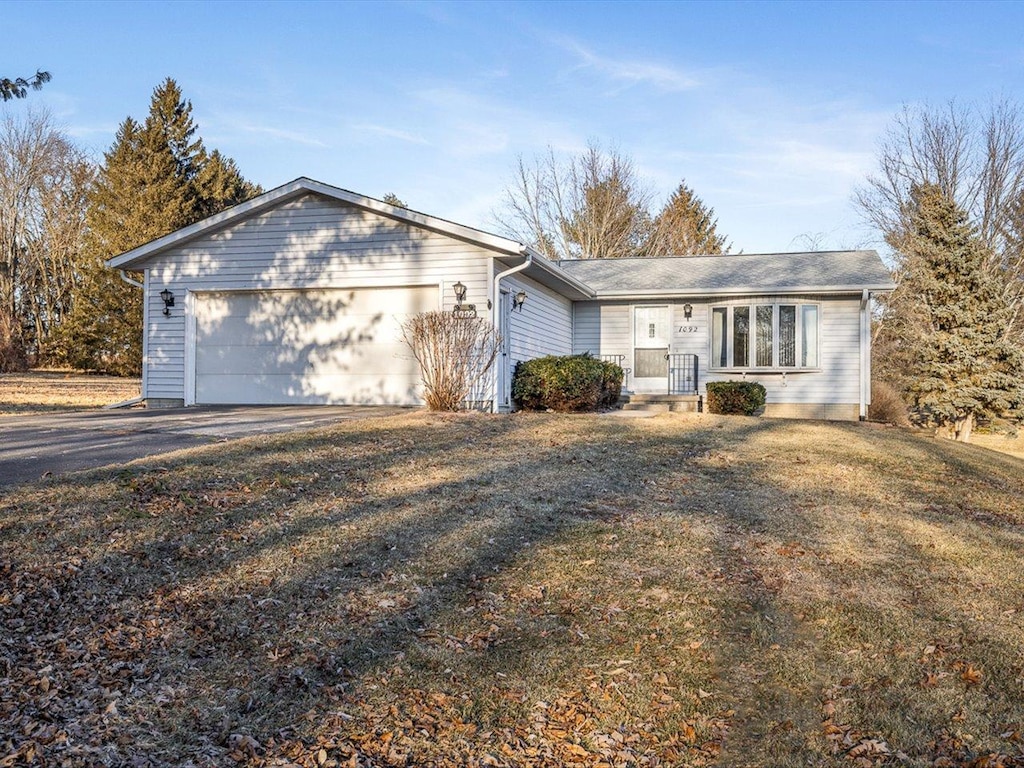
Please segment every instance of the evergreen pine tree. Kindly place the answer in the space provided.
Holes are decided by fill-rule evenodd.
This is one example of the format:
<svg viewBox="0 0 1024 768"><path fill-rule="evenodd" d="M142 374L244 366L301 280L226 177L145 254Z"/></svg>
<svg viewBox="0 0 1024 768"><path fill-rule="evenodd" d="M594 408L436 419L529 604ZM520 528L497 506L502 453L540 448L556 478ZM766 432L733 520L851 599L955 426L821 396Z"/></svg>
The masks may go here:
<svg viewBox="0 0 1024 768"><path fill-rule="evenodd" d="M648 246L649 255L656 256L700 255L728 253L730 247L725 236L719 235L713 209L707 207L686 183L681 183L654 221L654 231Z"/></svg>
<svg viewBox="0 0 1024 768"><path fill-rule="evenodd" d="M233 159L224 157L218 150L214 150L200 165L195 178L195 185L197 196L197 218L204 218L252 198L261 193L261 189L256 185L244 180Z"/></svg>
<svg viewBox="0 0 1024 768"><path fill-rule="evenodd" d="M910 226L904 248L907 294L917 297L917 306L907 310L915 315L904 327L919 334L912 347L916 350L912 366L910 392L914 405L945 433L967 443L978 417L1006 416L1024 407L1024 353L1007 337L1009 307L997 281L984 269L989 253L967 220L967 214L935 185L919 185L911 191L909 217Z"/></svg>
<svg viewBox="0 0 1024 768"><path fill-rule="evenodd" d="M90 195L87 215L88 231L85 249L78 267L78 280L71 312L62 325L60 344L66 362L79 367L124 375L139 374L142 361L142 292L105 266L105 260L171 232L259 193L259 188L244 180L232 160L215 151L208 156L192 119L192 107L170 77L153 91L148 118L141 125L129 116L119 128L114 145L107 153Z"/></svg>

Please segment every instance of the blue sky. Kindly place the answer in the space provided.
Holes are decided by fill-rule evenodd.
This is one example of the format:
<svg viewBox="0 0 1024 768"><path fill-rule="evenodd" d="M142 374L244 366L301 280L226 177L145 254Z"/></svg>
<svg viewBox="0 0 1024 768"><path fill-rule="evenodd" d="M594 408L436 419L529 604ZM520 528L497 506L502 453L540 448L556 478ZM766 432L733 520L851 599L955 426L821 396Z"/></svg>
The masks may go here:
<svg viewBox="0 0 1024 768"><path fill-rule="evenodd" d="M492 216L519 154L529 159L551 147L557 152L577 152L593 139L631 156L661 202L683 178L717 212L720 230L745 252L799 250L811 235L825 248L872 245L851 203L852 192L875 167L875 151L893 115L906 103L979 102L1021 94L1024 83L1024 3L787 3L297 2L5 2L0 75L11 77L49 69L54 81L25 101L10 102L1 112L45 106L78 141L100 158L125 116L144 118L153 87L170 75L189 98L206 145L235 158L245 176L269 188L303 175L374 197L393 191L417 210L493 230Z"/></svg>

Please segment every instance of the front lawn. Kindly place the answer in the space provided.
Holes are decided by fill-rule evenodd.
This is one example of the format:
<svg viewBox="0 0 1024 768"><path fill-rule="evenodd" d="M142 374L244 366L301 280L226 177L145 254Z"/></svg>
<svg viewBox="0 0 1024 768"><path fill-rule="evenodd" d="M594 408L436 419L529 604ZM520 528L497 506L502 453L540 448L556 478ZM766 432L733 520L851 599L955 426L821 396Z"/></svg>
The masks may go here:
<svg viewBox="0 0 1024 768"><path fill-rule="evenodd" d="M130 400L140 396L140 379L97 375L71 370L35 370L23 373L0 373L0 416L14 414L24 415L29 413L76 410L100 407Z"/></svg>
<svg viewBox="0 0 1024 768"><path fill-rule="evenodd" d="M347 422L316 432L233 442L142 461L128 469L76 475L58 484L25 486L0 497L0 765L607 766L651 765L1024 766L1024 460L889 428L733 417L667 415L641 420L547 414L437 416L419 412L385 419Z"/></svg>

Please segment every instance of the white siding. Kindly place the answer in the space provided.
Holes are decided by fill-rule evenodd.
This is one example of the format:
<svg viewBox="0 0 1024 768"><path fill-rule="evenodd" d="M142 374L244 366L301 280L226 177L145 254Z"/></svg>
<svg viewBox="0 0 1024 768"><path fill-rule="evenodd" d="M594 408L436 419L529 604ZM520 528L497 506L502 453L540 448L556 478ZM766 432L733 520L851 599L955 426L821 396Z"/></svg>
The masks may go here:
<svg viewBox="0 0 1024 768"><path fill-rule="evenodd" d="M146 398L185 398L185 292L328 287L358 288L438 285L445 309L455 305L451 285L460 280L468 288L466 301L486 309L491 252L479 246L413 226L318 195L308 194L154 257L149 264L147 342ZM166 287L174 292L177 304L165 318L159 292Z"/></svg>
<svg viewBox="0 0 1024 768"><path fill-rule="evenodd" d="M758 382L766 387L768 403L805 404L858 404L860 394L860 298L842 298L803 296L798 300L819 302L821 308L820 329L820 370L807 372L791 371L783 377L781 373L748 372L745 379ZM717 373L709 370L710 341L708 340L701 361L701 381L739 380L744 377L736 371ZM742 299L725 302L716 301L713 305L785 302L795 297L764 297L756 300ZM709 325L710 303L705 314L705 325Z"/></svg>
<svg viewBox="0 0 1024 768"><path fill-rule="evenodd" d="M510 319L510 354L512 367L518 362L548 355L567 355L572 353L573 345L572 302L549 288L518 273L501 280L501 289L509 291L511 297L521 290L525 291L528 297L521 311L512 311Z"/></svg>
<svg viewBox="0 0 1024 768"><path fill-rule="evenodd" d="M709 368L711 350L709 330L711 307L731 304L772 303L799 300L819 303L821 308L820 329L820 370L804 372L791 371L786 374L749 372L745 379L762 383L766 388L769 403L806 404L858 404L860 391L860 338L859 297L789 296L678 301L671 302L673 330L671 352L698 354L700 391L708 381L738 380L744 377L740 371L712 372ZM591 352L596 355L625 355L626 367L631 367L632 351L632 318L634 303L593 301L575 303L575 328L573 348L575 353ZM692 305L692 319L685 320L683 307L686 302ZM682 329L696 327L695 333ZM654 305L658 302L643 302L642 305Z"/></svg>

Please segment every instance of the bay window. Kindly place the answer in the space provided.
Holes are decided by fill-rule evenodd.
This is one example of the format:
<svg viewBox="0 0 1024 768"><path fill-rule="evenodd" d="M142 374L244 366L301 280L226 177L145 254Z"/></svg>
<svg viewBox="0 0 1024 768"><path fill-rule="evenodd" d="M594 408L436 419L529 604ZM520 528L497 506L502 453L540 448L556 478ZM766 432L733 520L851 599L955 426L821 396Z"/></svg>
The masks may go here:
<svg viewBox="0 0 1024 768"><path fill-rule="evenodd" d="M759 368L792 369L817 368L819 364L818 333L820 313L818 304L794 303L756 303L748 305L722 306L712 307L711 326L711 368Z"/></svg>

